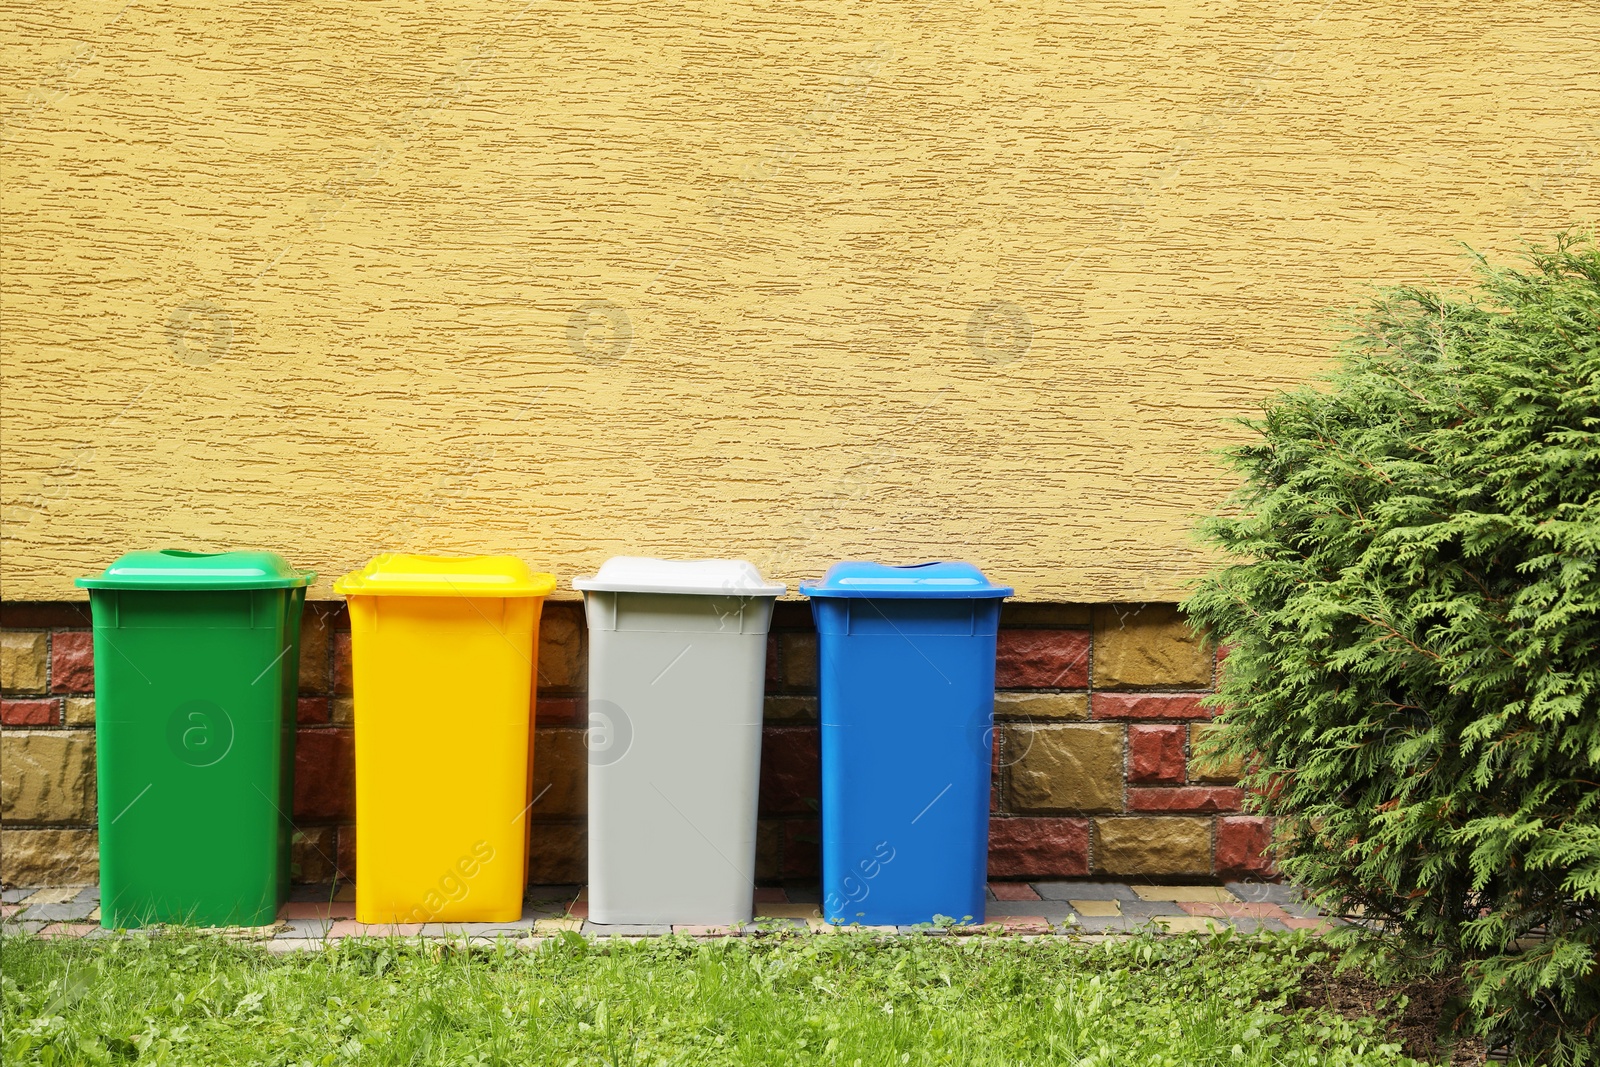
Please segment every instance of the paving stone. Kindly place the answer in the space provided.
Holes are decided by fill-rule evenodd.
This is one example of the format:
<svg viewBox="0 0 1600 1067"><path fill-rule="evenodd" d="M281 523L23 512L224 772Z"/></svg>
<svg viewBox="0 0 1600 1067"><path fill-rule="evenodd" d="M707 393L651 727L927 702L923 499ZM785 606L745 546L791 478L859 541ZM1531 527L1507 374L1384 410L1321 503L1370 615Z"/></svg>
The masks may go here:
<svg viewBox="0 0 1600 1067"><path fill-rule="evenodd" d="M926 936L948 936L949 928L935 926L930 923L909 925L900 925L895 928L901 935Z"/></svg>
<svg viewBox="0 0 1600 1067"><path fill-rule="evenodd" d="M1281 907L1275 904L1240 902L1223 903L1179 901L1178 905L1188 914L1196 916L1233 919L1249 918L1254 919L1279 919L1288 918L1289 914Z"/></svg>
<svg viewBox="0 0 1600 1067"><path fill-rule="evenodd" d="M24 913L27 919L55 922L66 922L85 921L96 906L91 902L79 902L75 900L63 903L26 904Z"/></svg>
<svg viewBox="0 0 1600 1067"><path fill-rule="evenodd" d="M666 924L596 924L585 920L580 931L588 936L599 937L615 936L626 937L663 936L674 932L674 928Z"/></svg>
<svg viewBox="0 0 1600 1067"><path fill-rule="evenodd" d="M19 903L27 897L37 892L37 888L31 887L0 890L0 903L9 904Z"/></svg>
<svg viewBox="0 0 1600 1067"><path fill-rule="evenodd" d="M1346 924L1342 921L1331 917L1309 918L1294 917L1278 920L1285 928L1310 930L1316 933L1323 933Z"/></svg>
<svg viewBox="0 0 1600 1067"><path fill-rule="evenodd" d="M293 938L298 939L322 939L327 935L333 925L332 921L308 918L290 919L281 921L275 939Z"/></svg>
<svg viewBox="0 0 1600 1067"><path fill-rule="evenodd" d="M1078 927L1085 933L1091 934L1110 933L1126 933L1135 927L1126 916L1105 917L1080 915Z"/></svg>
<svg viewBox="0 0 1600 1067"><path fill-rule="evenodd" d="M1137 896L1127 884L1115 882L1037 882L1033 885L1042 899L1050 900L1137 900Z"/></svg>
<svg viewBox="0 0 1600 1067"><path fill-rule="evenodd" d="M535 920L530 919L525 922L502 923L482 922L447 923L424 923L421 935L427 937L483 937L492 939L498 935L502 935L515 938L526 936L533 930Z"/></svg>
<svg viewBox="0 0 1600 1067"><path fill-rule="evenodd" d="M1311 919L1321 918L1326 913L1308 902L1302 900L1281 904L1280 906L1293 917Z"/></svg>
<svg viewBox="0 0 1600 1067"><path fill-rule="evenodd" d="M100 887L97 885L91 885L83 888L74 899L80 902L86 902L99 903L100 899Z"/></svg>
<svg viewBox="0 0 1600 1067"><path fill-rule="evenodd" d="M1122 901L1121 906L1123 915L1131 919L1143 919L1159 915L1185 915L1186 913L1173 902L1165 901Z"/></svg>
<svg viewBox="0 0 1600 1067"><path fill-rule="evenodd" d="M756 903L754 915L758 918L787 918L800 919L821 918L820 906L816 904L786 903Z"/></svg>
<svg viewBox="0 0 1600 1067"><path fill-rule="evenodd" d="M1122 915L1118 900L1077 900L1067 901L1077 915L1084 918L1096 918L1115 917Z"/></svg>
<svg viewBox="0 0 1600 1067"><path fill-rule="evenodd" d="M1139 899L1146 901L1192 902L1233 902L1236 898L1222 887L1211 886L1133 885L1132 889Z"/></svg>
<svg viewBox="0 0 1600 1067"><path fill-rule="evenodd" d="M995 918L1017 916L1042 916L1048 919L1058 921L1074 913L1069 901L1036 900L1031 901L996 901L987 903L986 914L987 918Z"/></svg>
<svg viewBox="0 0 1600 1067"><path fill-rule="evenodd" d="M576 932L581 931L585 921L579 918L561 917L537 919L534 925L534 931L536 935L552 936L565 931Z"/></svg>
<svg viewBox="0 0 1600 1067"><path fill-rule="evenodd" d="M1040 900L1040 896L1033 886L1025 882L990 882L987 887L987 899L1011 901Z"/></svg>
<svg viewBox="0 0 1600 1067"><path fill-rule="evenodd" d="M1243 901L1284 905L1301 901L1303 897L1302 892L1298 887L1285 883L1245 882L1228 882L1224 885L1234 896Z"/></svg>
<svg viewBox="0 0 1600 1067"><path fill-rule="evenodd" d="M991 917L985 925L998 925L1007 935L1042 934L1051 933L1053 924L1047 917L1037 914L1029 915L1004 915Z"/></svg>
<svg viewBox="0 0 1600 1067"><path fill-rule="evenodd" d="M70 886L66 887L48 887L37 889L22 901L30 906L50 904L63 904L73 901L80 891L81 887Z"/></svg>
<svg viewBox="0 0 1600 1067"><path fill-rule="evenodd" d="M278 918L285 920L312 919L324 919L331 920L355 918L355 905L351 902L328 901L312 902L303 902L291 901L280 908Z"/></svg>
<svg viewBox="0 0 1600 1067"><path fill-rule="evenodd" d="M672 933L698 937L733 937L755 932L754 924L740 924L723 925L685 924L673 924L671 928Z"/></svg>
<svg viewBox="0 0 1600 1067"><path fill-rule="evenodd" d="M1168 933L1216 933L1228 928L1231 924L1225 919L1184 915L1175 916L1165 915L1152 916L1153 921Z"/></svg>

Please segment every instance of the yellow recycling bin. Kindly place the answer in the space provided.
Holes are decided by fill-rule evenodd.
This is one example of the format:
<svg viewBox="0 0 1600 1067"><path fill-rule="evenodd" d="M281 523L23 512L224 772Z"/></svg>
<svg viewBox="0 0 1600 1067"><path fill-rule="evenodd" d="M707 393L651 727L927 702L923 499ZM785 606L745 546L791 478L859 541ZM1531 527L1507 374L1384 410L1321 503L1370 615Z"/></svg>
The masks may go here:
<svg viewBox="0 0 1600 1067"><path fill-rule="evenodd" d="M556 586L553 575L533 572L520 560L502 555L459 558L387 553L335 583L335 591L348 598L351 622L355 728L357 857L355 918L363 923L504 922L520 918L526 882L537 635L543 600Z"/></svg>

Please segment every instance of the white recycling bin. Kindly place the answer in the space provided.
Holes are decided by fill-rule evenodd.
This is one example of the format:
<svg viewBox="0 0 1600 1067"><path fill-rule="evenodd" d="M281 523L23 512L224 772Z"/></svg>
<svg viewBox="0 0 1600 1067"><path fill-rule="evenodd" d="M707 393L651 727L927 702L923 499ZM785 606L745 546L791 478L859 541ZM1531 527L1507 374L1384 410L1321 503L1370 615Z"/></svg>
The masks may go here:
<svg viewBox="0 0 1600 1067"><path fill-rule="evenodd" d="M752 918L758 787L767 639L774 601L786 587L764 581L754 564L730 560L672 561L620 556L606 562L595 577L574 579L573 586L583 592L590 637L588 761L589 920L598 924L735 924Z"/></svg>

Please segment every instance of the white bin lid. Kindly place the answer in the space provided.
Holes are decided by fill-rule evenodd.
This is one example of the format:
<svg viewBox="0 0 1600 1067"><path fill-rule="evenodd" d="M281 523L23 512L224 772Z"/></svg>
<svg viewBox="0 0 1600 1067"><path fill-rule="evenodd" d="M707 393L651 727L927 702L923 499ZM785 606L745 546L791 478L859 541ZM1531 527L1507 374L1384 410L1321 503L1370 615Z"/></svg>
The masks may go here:
<svg viewBox="0 0 1600 1067"><path fill-rule="evenodd" d="M638 592L732 596L778 596L787 592L784 584L766 582L753 564L742 560L706 560L682 561L626 556L612 558L604 563L594 578L574 578L573 587L581 591Z"/></svg>

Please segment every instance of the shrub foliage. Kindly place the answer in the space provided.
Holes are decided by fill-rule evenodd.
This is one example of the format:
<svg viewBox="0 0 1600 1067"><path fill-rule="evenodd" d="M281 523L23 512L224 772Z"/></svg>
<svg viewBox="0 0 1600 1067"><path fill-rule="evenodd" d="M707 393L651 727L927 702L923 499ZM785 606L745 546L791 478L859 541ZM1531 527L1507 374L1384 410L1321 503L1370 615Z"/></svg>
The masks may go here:
<svg viewBox="0 0 1600 1067"><path fill-rule="evenodd" d="M1257 810L1274 817L1280 867L1328 906L1363 916L1350 939L1431 971L1462 968L1479 1030L1527 1059L1562 1064L1600 1064L1600 520L1600 252L1592 238L1566 235L1515 270L1479 262L1478 286L1460 296L1413 288L1387 292L1361 317L1338 370L1323 384L1276 396L1229 459L1246 481L1222 515L1205 522L1203 534L1233 559L1203 582L1185 606L1228 647L1215 755L1244 758Z"/></svg>

